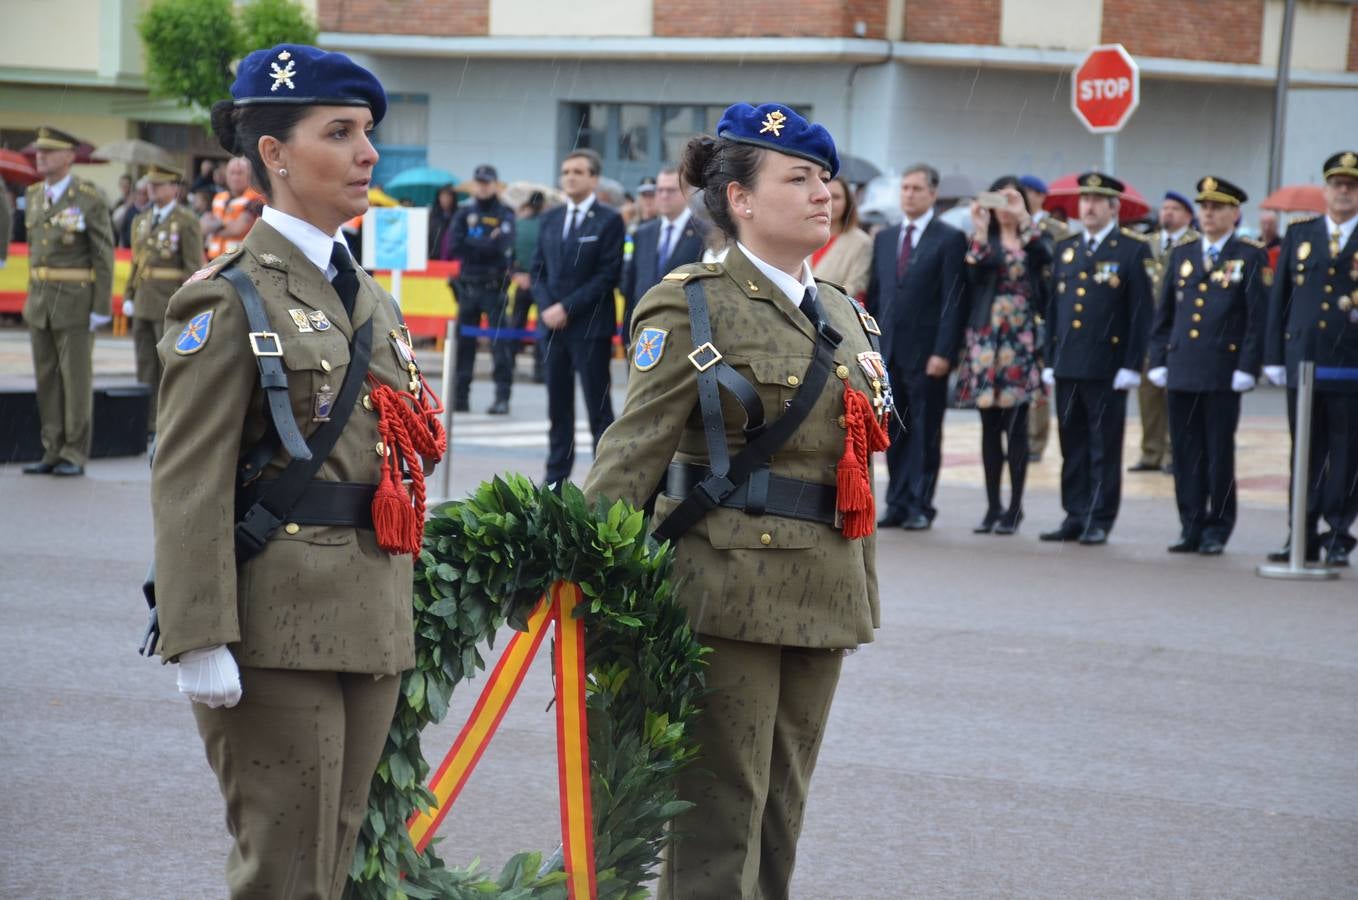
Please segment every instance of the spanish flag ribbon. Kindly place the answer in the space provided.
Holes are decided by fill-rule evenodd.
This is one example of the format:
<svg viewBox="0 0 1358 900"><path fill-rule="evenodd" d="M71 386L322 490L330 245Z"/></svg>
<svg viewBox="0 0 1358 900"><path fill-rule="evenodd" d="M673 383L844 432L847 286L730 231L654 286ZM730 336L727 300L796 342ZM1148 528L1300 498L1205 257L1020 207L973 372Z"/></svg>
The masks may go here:
<svg viewBox="0 0 1358 900"><path fill-rule="evenodd" d="M556 582L528 619L527 630L513 634L468 718L428 786L437 803L429 811L417 812L406 824L416 851L424 851L475 768L519 689L551 623L555 624L554 674L556 699L559 787L564 864L570 900L594 900L597 896L590 787L586 699L585 641L583 622L574 615L582 594L574 583Z"/></svg>

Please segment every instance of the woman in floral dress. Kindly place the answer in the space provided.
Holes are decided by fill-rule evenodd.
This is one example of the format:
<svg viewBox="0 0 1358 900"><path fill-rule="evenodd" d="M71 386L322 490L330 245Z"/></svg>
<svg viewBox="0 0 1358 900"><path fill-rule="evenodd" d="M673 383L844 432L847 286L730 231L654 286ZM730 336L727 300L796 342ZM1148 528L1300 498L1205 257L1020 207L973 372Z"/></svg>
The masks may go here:
<svg viewBox="0 0 1358 900"><path fill-rule="evenodd" d="M1009 198L1008 207L992 210L973 202L971 209L973 228L967 261L970 309L957 385L958 403L978 408L982 426L982 459L986 485L987 510L975 533L1014 534L1022 518L1022 499L1028 460L1028 406L1040 389L1039 321L1046 311L1051 257L1027 213L1017 178L1005 175L989 187ZM1011 489L1008 507L1001 505L1001 479L1007 458Z"/></svg>

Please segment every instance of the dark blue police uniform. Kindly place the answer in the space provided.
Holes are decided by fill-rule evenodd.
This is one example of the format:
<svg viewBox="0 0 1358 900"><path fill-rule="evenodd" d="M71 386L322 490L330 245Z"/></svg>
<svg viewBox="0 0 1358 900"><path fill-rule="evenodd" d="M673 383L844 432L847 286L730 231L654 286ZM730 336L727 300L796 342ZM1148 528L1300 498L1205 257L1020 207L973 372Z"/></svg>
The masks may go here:
<svg viewBox="0 0 1358 900"><path fill-rule="evenodd" d="M507 414L512 385L515 342L499 333L513 327L507 312L508 275L514 259L515 213L496 196L483 200L475 199L457 209L452 221L451 256L462 264L455 286L458 302L458 338L454 409L462 412L468 408L478 337L464 335L462 330L479 328L483 314L494 333L491 342L496 399L489 413ZM476 171L477 180L495 181L495 169L481 165Z"/></svg>

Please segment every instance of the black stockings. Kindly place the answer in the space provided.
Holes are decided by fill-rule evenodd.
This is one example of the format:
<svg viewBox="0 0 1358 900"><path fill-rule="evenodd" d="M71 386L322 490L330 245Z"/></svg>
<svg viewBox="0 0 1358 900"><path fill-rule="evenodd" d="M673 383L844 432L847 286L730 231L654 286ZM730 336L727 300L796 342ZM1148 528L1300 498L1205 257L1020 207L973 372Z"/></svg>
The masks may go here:
<svg viewBox="0 0 1358 900"><path fill-rule="evenodd" d="M1007 457L1011 486L1011 498L1008 510L1012 514L1020 513L1028 463L1029 445L1028 417L1030 407L1026 402L1015 407L979 409L982 431L981 446L983 467L985 478L988 509L995 512L1003 510L1000 487L1003 467Z"/></svg>

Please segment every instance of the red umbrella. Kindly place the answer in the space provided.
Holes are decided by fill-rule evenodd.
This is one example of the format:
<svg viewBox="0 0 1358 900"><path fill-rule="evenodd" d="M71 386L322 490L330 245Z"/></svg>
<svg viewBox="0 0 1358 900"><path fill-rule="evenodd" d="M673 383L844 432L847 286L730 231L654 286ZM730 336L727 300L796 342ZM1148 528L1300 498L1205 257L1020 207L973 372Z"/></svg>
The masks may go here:
<svg viewBox="0 0 1358 900"><path fill-rule="evenodd" d="M0 148L0 180L13 183L22 186L26 186L37 182L41 177L29 158L18 152Z"/></svg>
<svg viewBox="0 0 1358 900"><path fill-rule="evenodd" d="M1063 210L1071 221L1079 219L1078 204L1079 189L1076 174L1069 174L1053 180L1049 185L1049 193L1042 206L1049 211ZM1121 223L1138 220L1148 215L1151 207L1142 194L1131 185L1124 182L1125 189L1122 195L1119 216Z"/></svg>
<svg viewBox="0 0 1358 900"><path fill-rule="evenodd" d="M1306 184L1282 186L1263 200L1259 207L1268 210L1324 213L1327 209L1322 188L1318 185Z"/></svg>

